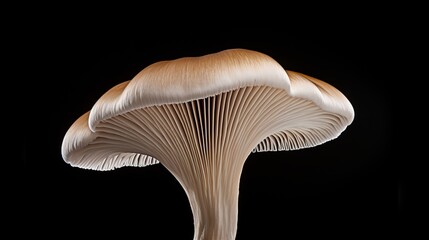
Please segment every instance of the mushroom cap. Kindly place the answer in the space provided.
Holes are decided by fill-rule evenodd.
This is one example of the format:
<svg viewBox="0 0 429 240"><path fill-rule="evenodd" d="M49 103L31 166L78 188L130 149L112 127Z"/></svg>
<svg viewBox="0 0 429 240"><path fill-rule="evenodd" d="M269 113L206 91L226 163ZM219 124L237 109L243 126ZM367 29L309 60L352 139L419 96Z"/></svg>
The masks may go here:
<svg viewBox="0 0 429 240"><path fill-rule="evenodd" d="M138 123L130 129L127 125L121 126L121 121L114 118L118 116L126 116L129 112L133 121L157 121L153 118L133 115L134 111L201 100L242 89L256 87L269 88L281 92L283 97L278 100L287 98L289 102L296 99L299 104L295 104L291 110L284 106L284 121L294 118L297 125L303 119L299 129L287 124L280 124L253 147L253 151L266 151L289 150L315 146L338 137L353 120L354 112L352 105L342 93L330 84L304 74L284 69L280 64L268 55L255 51L244 49L231 49L198 57L187 57L155 63L146 67L131 80L119 84L107 91L95 104L92 109L77 120L66 133L62 145L62 156L67 163L77 167L100 170L110 170L124 166L145 166L158 163L158 159L145 149L144 142L149 144L151 149L159 150L153 140L162 141L162 136L151 136L147 131L139 134L134 132L141 127ZM114 122L115 134L110 134L99 130L106 127L110 120ZM126 133L134 140L129 144L119 137L121 131ZM265 99L252 96L252 104ZM149 138L145 141L139 145L140 138ZM301 112L300 107L301 102L305 105ZM169 119L176 123L181 120ZM159 116L158 120L167 117ZM295 117L289 116L296 113Z"/></svg>
<svg viewBox="0 0 429 240"><path fill-rule="evenodd" d="M270 57L259 52L242 49L230 49L215 53L197 57L185 57L173 60L157 62L148 66L138 73L132 80L120 84L112 88L97 101L90 112L89 121L89 126L93 131L98 122L111 117L134 109L166 104L185 102L210 96L248 86L269 86L282 89L290 92L290 82L288 76L282 66Z"/></svg>

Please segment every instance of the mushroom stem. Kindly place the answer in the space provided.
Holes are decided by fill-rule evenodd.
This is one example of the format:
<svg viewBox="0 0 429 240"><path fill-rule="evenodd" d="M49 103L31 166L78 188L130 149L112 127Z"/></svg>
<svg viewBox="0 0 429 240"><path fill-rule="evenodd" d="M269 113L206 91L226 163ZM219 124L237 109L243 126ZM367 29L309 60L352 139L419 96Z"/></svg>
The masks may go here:
<svg viewBox="0 0 429 240"><path fill-rule="evenodd" d="M206 181L196 182L194 186L184 186L184 188L187 193L193 214L194 222L194 240L216 240L220 239L225 240L231 240L235 239L237 230L238 210L239 185L241 172L241 168L239 169L234 169L234 173L230 172L229 173L212 171L209 177L204 180ZM207 183L213 182L212 186Z"/></svg>

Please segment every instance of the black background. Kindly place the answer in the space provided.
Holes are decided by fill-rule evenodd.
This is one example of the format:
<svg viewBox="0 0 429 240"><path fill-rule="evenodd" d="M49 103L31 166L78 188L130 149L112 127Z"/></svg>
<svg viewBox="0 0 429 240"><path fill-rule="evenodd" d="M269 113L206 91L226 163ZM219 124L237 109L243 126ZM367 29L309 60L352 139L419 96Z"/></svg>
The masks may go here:
<svg viewBox="0 0 429 240"><path fill-rule="evenodd" d="M31 200L27 201L31 219L40 219L28 225L42 225L35 230L45 235L110 237L116 234L124 239L136 238L145 239L193 239L193 219L186 195L179 184L162 165L139 168L124 168L107 172L90 171L71 167L64 162L61 156L62 138L72 123L92 106L103 93L117 84L130 79L142 69L152 63L187 56L198 56L230 48L246 48L266 53L278 61L284 68L304 73L329 83L339 89L351 102L355 110L355 121L336 139L314 148L295 151L251 154L244 167L240 187L237 239L282 239L290 236L339 238L346 239L352 236L389 236L402 228L401 220L408 217L407 185L394 155L392 84L390 65L394 56L387 42L390 36L381 25L370 26L357 22L343 26L316 22L298 30L287 27L269 29L250 26L204 29L175 26L159 28L148 28L143 24L130 30L101 22L77 24L72 21L53 29L36 46L38 56L43 56L38 69L45 80L34 85L39 89L37 98L44 107L36 115L35 128L30 129L24 153L28 192Z"/></svg>

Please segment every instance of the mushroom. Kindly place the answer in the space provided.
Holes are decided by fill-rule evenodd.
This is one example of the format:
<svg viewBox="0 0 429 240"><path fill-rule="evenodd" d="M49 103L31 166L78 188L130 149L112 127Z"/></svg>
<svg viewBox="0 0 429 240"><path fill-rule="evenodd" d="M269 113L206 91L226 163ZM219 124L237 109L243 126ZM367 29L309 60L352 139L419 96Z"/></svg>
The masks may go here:
<svg viewBox="0 0 429 240"><path fill-rule="evenodd" d="M245 49L229 49L197 57L187 57L151 64L138 73L133 79L119 84L106 92L91 109L74 122L65 134L61 148L63 159L73 167L105 171L127 166L141 167L161 163L180 183L188 197L194 220L194 239L235 239L237 230L239 186L240 178L245 161L252 152L294 150L316 146L338 137L354 119L354 110L350 102L339 90L325 82L304 74L284 69L278 62L264 53Z"/></svg>

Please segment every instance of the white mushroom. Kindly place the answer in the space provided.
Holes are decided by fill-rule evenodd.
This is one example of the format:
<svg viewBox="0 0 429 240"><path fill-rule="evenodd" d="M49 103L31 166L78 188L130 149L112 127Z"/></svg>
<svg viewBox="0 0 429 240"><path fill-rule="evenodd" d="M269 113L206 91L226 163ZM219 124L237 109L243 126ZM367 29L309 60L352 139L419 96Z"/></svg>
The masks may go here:
<svg viewBox="0 0 429 240"><path fill-rule="evenodd" d="M199 57L189 57L155 63L145 68L131 80L113 87L96 102L92 109L77 120L66 133L62 145L62 155L65 161L75 167L97 170L110 170L126 166L144 166L160 163L168 169L182 185L189 199L194 219L194 239L235 239L237 228L239 185L241 172L248 156L253 152L291 150L316 146L339 136L354 119L354 110L347 98L333 86L312 77L299 73L285 70L278 62L263 53L244 49L230 49Z"/></svg>

